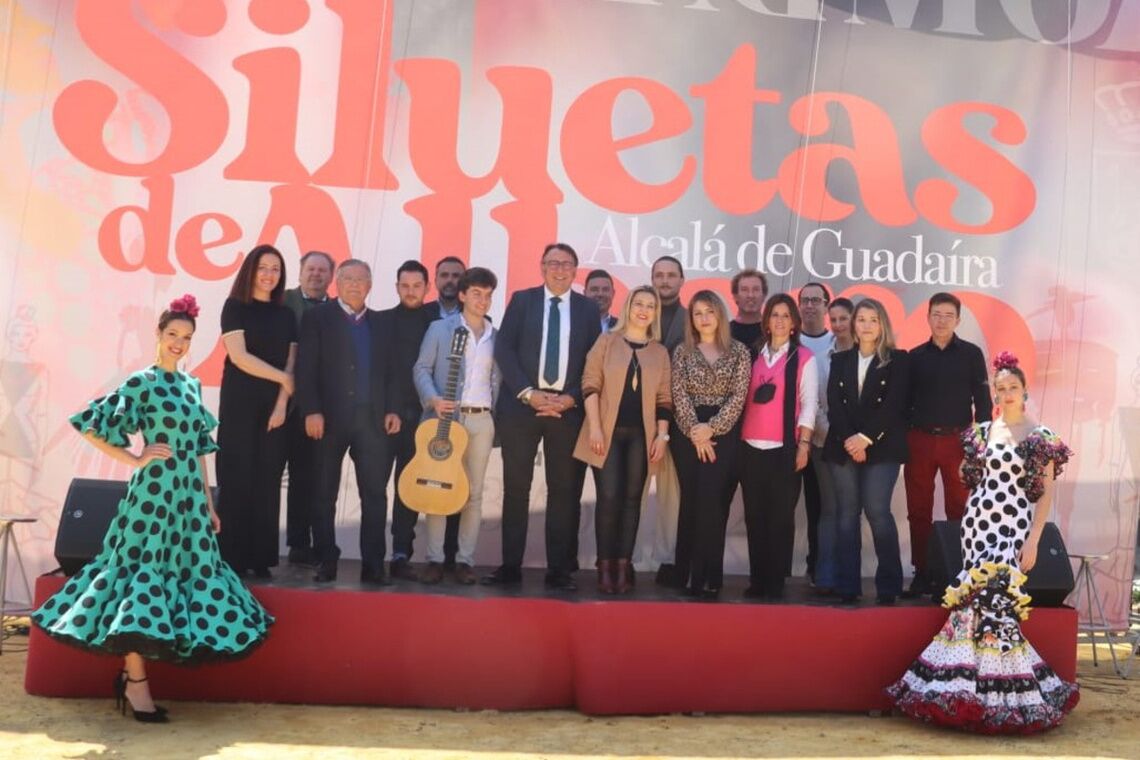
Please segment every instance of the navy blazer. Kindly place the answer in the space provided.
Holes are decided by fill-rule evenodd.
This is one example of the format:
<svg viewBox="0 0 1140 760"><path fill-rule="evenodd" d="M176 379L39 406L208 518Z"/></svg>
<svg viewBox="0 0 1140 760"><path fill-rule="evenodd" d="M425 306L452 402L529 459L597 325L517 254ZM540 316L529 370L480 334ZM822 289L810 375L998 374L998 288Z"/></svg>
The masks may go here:
<svg viewBox="0 0 1140 760"><path fill-rule="evenodd" d="M495 347L495 358L502 376L502 392L499 396L496 408L497 414L516 415L526 413L533 414L533 409L516 398L526 387L539 388L540 359L545 302L545 286L516 291L509 302L496 338ZM577 401L573 413L582 414L581 382L587 354L602 331L596 302L574 291L569 291L570 340L565 387L561 391Z"/></svg>
<svg viewBox="0 0 1140 760"><path fill-rule="evenodd" d="M826 461L840 463L852 461L844 448L844 442L852 435L860 433L871 439L873 443L866 450L868 463L904 462L908 459L906 409L909 386L909 358L904 350L894 349L886 366L881 366L877 355L872 357L860 395L858 388L858 348L853 348L832 354L827 392L829 429L823 454Z"/></svg>
<svg viewBox="0 0 1140 760"><path fill-rule="evenodd" d="M337 298L312 308L302 316L296 374L297 403L302 415L319 413L324 416L326 429L345 431L352 426L357 412L354 398L356 393L356 357L345 312ZM384 433L384 417L386 413L397 412L389 395L389 375L392 365L390 344L391 330L383 313L367 308L365 319L369 322L371 345L371 366L370 389L374 424L379 432Z"/></svg>

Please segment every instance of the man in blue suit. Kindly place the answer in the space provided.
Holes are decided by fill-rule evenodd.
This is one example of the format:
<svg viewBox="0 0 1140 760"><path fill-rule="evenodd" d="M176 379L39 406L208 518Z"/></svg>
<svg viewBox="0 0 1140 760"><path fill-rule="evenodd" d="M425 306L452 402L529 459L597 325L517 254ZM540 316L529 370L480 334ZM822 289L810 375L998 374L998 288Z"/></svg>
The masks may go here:
<svg viewBox="0 0 1140 760"><path fill-rule="evenodd" d="M497 279L489 269L473 267L466 270L459 280L457 296L462 308L460 313L433 322L426 332L413 371L414 382L426 418L453 414L468 434L468 444L462 460L469 486L469 499L458 514L458 546L454 575L457 582L464 585L475 584L474 556L481 523L484 478L495 436L495 425L492 413L497 399L501 378L494 359L495 330L487 316ZM425 583L436 584L443 580L445 565L445 528L448 518L437 515L427 515L427 565L420 579ZM460 329L467 332L467 341L459 365L454 400L444 399L449 379L453 338Z"/></svg>
<svg viewBox="0 0 1140 760"><path fill-rule="evenodd" d="M311 309L302 318L297 371L297 396L308 436L319 442L320 482L313 518L314 551L318 560L317 582L335 581L340 551L335 542L335 514L343 456L349 451L354 462L361 502L360 547L362 564L361 583L380 585L388 583L384 562L386 552L385 531L387 519L386 473L378 466L386 457L387 435L400 431L400 417L390 394L390 327L380 313L365 306L372 282L370 266L361 260L347 259L338 266L336 276L338 298Z"/></svg>
<svg viewBox="0 0 1140 760"><path fill-rule="evenodd" d="M488 585L504 585L521 583L521 570L527 535L529 503L535 457L540 441L543 445L547 492L545 535L548 588L576 590L572 573L576 565L575 553L582 468L586 466L572 457L583 419L581 384L586 355L601 332L597 304L571 290L578 263L577 253L566 243L548 244L541 258L544 285L516 292L508 305L495 342L495 358L502 373L503 389L496 406L503 461L502 565L482 581Z"/></svg>

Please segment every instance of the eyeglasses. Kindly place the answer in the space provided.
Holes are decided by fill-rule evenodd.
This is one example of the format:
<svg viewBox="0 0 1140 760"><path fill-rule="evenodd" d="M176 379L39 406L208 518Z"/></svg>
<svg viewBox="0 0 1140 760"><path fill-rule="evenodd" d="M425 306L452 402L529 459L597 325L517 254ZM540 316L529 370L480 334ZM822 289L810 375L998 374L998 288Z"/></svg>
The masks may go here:
<svg viewBox="0 0 1140 760"><path fill-rule="evenodd" d="M826 299L822 297L814 297L810 296L808 297L801 297L799 300L801 305L822 305L827 303Z"/></svg>
<svg viewBox="0 0 1140 760"><path fill-rule="evenodd" d="M577 264L572 261L552 261L548 260L548 261L543 262L543 266L553 269L563 269L567 270L576 268Z"/></svg>

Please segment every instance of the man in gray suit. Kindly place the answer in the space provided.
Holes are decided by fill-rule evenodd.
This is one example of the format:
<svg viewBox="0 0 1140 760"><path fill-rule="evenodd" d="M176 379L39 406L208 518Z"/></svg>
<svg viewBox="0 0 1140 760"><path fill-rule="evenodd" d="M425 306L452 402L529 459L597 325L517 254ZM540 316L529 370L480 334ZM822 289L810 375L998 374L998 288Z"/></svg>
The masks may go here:
<svg viewBox="0 0 1140 760"><path fill-rule="evenodd" d="M676 556L678 552L687 558L692 536L678 536L678 522L680 502L679 482L671 454L668 447L655 475L657 515L652 557L658 564L657 583L668 586L684 586L688 579L677 577ZM687 309L680 303L680 291L685 279L682 264L677 258L665 255L657 259L651 269L651 279L661 304L661 316L662 342L672 356L673 350L683 341L688 317ZM681 434L671 418L670 423L670 436ZM677 547L680 540L681 552Z"/></svg>
<svg viewBox="0 0 1140 760"><path fill-rule="evenodd" d="M317 495L317 479L319 474L316 442L305 434L303 417L298 411L294 402L287 421L288 449L288 485L286 529L289 563L307 566L315 566L312 531L312 513ZM283 291L283 303L294 312L299 330L303 314L311 308L328 300L327 292L332 280L335 263L328 253L313 250L303 255L300 260L299 287Z"/></svg>
<svg viewBox="0 0 1140 760"><path fill-rule="evenodd" d="M463 460L470 490L468 501L459 513L458 551L456 556L455 579L459 584L472 585L478 580L474 572L474 554L480 530L484 478L493 445L495 426L492 414L498 395L501 378L494 357L495 329L487 316L498 278L489 270L481 267L471 267L464 272L458 282L458 299L462 307L460 313L445 317L432 323L425 334L413 372L415 387L425 411L424 418L454 414L468 434L468 445ZM438 584L444 576L446 516L427 515L427 565L420 579L425 583ZM460 366L458 387L453 401L443 398L448 381L452 338L458 330L467 330L468 338Z"/></svg>

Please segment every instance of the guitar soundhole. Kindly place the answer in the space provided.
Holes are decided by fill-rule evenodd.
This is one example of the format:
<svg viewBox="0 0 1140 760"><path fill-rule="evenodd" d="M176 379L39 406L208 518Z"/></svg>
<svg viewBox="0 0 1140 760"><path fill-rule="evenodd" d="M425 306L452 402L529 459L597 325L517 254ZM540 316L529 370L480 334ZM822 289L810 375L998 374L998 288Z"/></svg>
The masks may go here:
<svg viewBox="0 0 1140 760"><path fill-rule="evenodd" d="M449 458L453 449L451 441L447 439L433 439L430 443L428 449L431 458L438 461Z"/></svg>

